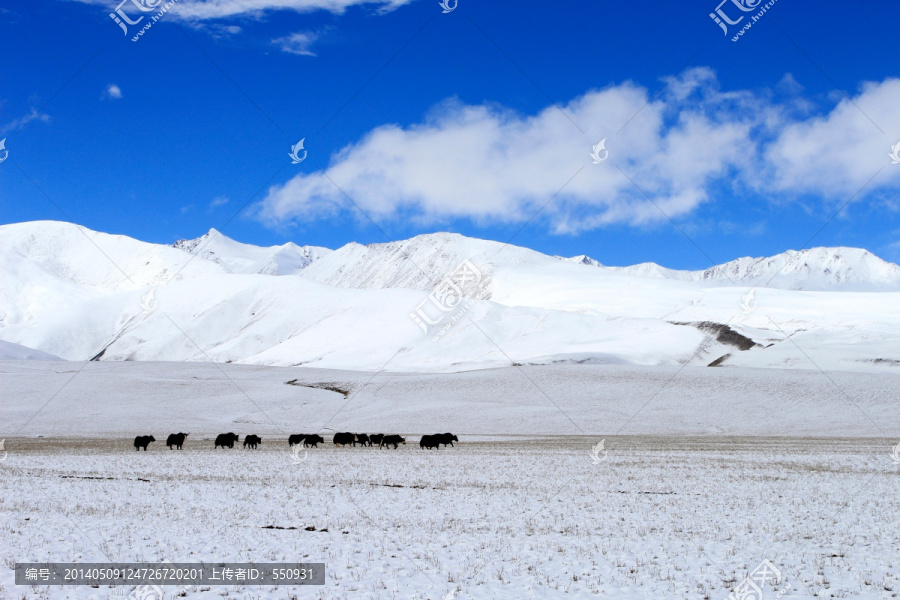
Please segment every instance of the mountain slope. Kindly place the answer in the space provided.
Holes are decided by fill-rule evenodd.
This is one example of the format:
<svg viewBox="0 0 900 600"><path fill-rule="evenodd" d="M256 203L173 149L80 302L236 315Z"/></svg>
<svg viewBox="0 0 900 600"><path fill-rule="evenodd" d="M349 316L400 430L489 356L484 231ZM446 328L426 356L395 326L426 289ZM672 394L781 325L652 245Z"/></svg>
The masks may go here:
<svg viewBox="0 0 900 600"><path fill-rule="evenodd" d="M4 361L11 360L36 360L57 361L62 360L61 358L44 352L6 341L0 340L0 360Z"/></svg>
<svg viewBox="0 0 900 600"><path fill-rule="evenodd" d="M71 360L184 360L368 370L447 372L526 363L578 362L654 365L681 364L900 372L900 292L799 291L746 286L787 263L743 259L728 263L705 279L700 272L670 271L654 265L639 265L632 270L602 267L580 256L567 261L519 247L446 233L425 235L389 244L349 244L331 253L290 245L261 248L222 238L206 257L194 256L203 242L183 243L177 248L94 232L69 223L39 222L0 226L0 339ZM837 286L864 283L879 289L890 286L896 266L856 249L816 249L802 255L783 269L794 280ZM456 271L461 263L477 281L472 288L463 286ZM735 286L714 279L725 274L739 278L743 285Z"/></svg>
<svg viewBox="0 0 900 600"><path fill-rule="evenodd" d="M136 289L165 283L175 277L180 279L198 277L225 272L222 267L203 261L190 260L183 252L172 247L142 242L126 236L96 232L74 224L54 221L36 221L0 226L0 256L8 267L17 261L25 261L35 269L40 269L45 275L98 289ZM30 273L22 272L23 281L31 277Z"/></svg>
<svg viewBox="0 0 900 600"><path fill-rule="evenodd" d="M417 236L407 240L363 246L355 243L348 244L309 266L300 274L306 278L337 287L368 289L403 288L430 291L444 278L450 274L464 261L468 261L478 269L487 288L494 271L498 268L560 264L558 259L528 249L492 241L469 238L458 234L442 232Z"/></svg>

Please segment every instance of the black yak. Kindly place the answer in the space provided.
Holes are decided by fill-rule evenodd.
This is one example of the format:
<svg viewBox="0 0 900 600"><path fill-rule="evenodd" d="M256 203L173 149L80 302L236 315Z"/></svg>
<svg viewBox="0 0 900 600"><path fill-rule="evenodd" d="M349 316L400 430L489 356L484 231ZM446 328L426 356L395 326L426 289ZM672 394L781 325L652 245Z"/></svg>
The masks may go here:
<svg viewBox="0 0 900 600"><path fill-rule="evenodd" d="M333 442L335 445L339 445L344 446L348 444L356 445L356 437L354 433L346 432L339 432L334 434Z"/></svg>
<svg viewBox="0 0 900 600"><path fill-rule="evenodd" d="M459 441L457 436L451 433L444 433L442 434L435 434L433 437L437 438L441 444L445 446L449 444L449 445L453 446L453 441Z"/></svg>
<svg viewBox="0 0 900 600"><path fill-rule="evenodd" d="M395 449L397 449L399 444L406 444L406 439L398 435L385 435L380 443L381 447L385 448L392 444Z"/></svg>
<svg viewBox="0 0 900 600"><path fill-rule="evenodd" d="M135 449L139 451L142 447L145 452L149 444L156 441L152 435L145 435L143 436L136 436L134 441L134 445Z"/></svg>
<svg viewBox="0 0 900 600"><path fill-rule="evenodd" d="M382 441L384 437L384 434L373 434L369 436L370 445L376 446L380 446Z"/></svg>
<svg viewBox="0 0 900 600"><path fill-rule="evenodd" d="M256 449L258 444L261 444L262 439L258 435L250 434L245 437L243 444L246 449L248 446L252 449Z"/></svg>
<svg viewBox="0 0 900 600"><path fill-rule="evenodd" d="M303 444L304 444L304 447L310 447L308 446L317 447L317 443L324 443L324 438L316 434L312 434L305 437Z"/></svg>
<svg viewBox="0 0 900 600"><path fill-rule="evenodd" d="M304 434L291 434L288 439L289 446L293 446L297 444L303 443L308 436Z"/></svg>
<svg viewBox="0 0 900 600"><path fill-rule="evenodd" d="M230 431L229 433L219 434L215 441L215 448L221 447L224 448L227 446L229 448L233 448L235 442L239 441L239 436Z"/></svg>
<svg viewBox="0 0 900 600"><path fill-rule="evenodd" d="M434 448L439 449L441 441L437 435L423 435L420 440L420 449L429 448Z"/></svg>
<svg viewBox="0 0 900 600"><path fill-rule="evenodd" d="M174 445L177 449L181 450L184 443L189 433L173 433L168 436L166 443L170 450L171 450Z"/></svg>
<svg viewBox="0 0 900 600"><path fill-rule="evenodd" d="M358 442L363 446L371 446L371 442L369 437L367 434L361 433L356 436Z"/></svg>

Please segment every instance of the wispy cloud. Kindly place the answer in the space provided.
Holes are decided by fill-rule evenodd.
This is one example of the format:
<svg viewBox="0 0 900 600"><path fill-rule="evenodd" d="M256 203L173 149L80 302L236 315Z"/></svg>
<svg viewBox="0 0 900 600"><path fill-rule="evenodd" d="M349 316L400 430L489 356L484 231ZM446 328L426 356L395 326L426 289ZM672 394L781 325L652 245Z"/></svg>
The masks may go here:
<svg viewBox="0 0 900 600"><path fill-rule="evenodd" d="M218 196L212 200L209 204L208 209L214 209L223 206L229 203L229 199L222 196Z"/></svg>
<svg viewBox="0 0 900 600"><path fill-rule="evenodd" d="M272 43L278 45L283 52L299 55L310 56L317 56L311 49L312 44L320 37L319 33L308 31L296 32L289 35L272 40Z"/></svg>
<svg viewBox="0 0 900 600"><path fill-rule="evenodd" d="M199 21L244 16L259 16L269 11L286 10L302 13L308 13L322 10L337 14L341 13L351 6L362 5L372 6L380 12L387 12L409 3L414 0L179 0L169 12L179 18L191 21ZM84 3L107 6L111 4L108 0L78 0Z"/></svg>
<svg viewBox="0 0 900 600"><path fill-rule="evenodd" d="M34 120L42 121L46 123L50 121L50 117L48 114L39 112L36 108L32 108L29 113L0 126L0 134L4 134L19 129L28 123Z"/></svg>

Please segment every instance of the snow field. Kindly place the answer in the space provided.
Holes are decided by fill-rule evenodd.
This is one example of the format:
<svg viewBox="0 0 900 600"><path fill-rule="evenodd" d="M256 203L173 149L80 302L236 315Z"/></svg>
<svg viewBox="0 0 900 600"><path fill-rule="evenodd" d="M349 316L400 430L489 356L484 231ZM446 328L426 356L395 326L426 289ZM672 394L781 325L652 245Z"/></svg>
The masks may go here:
<svg viewBox="0 0 900 600"><path fill-rule="evenodd" d="M226 432L263 435L317 432L323 430L421 434L447 431L467 435L514 435L637 434L864 437L900 437L896 375L788 370L691 367L647 367L624 365L550 365L504 368L448 374L370 373L304 368L288 368L202 363L0 361L0 388L6 392L0 407L0 437L47 435L96 437L105 434L122 437L144 434L162 435L182 431L199 435ZM346 390L349 397L323 387Z"/></svg>
<svg viewBox="0 0 900 600"><path fill-rule="evenodd" d="M260 450L212 450L213 440L191 434L182 452L168 450L160 440L146 452L135 452L127 438L7 438L8 459L0 465L5 492L0 498L0 524L4 540L0 557L7 568L17 561L303 561L327 563L327 586L294 588L236 586L165 590L190 599L443 599L454 589L456 599L527 598L721 599L765 558L780 569L789 588L782 598L845 598L878 599L898 597L900 514L895 501L899 467L891 462L889 441L879 439L607 437L605 459L598 464L591 458L594 437L519 436L502 441L471 442L462 436L457 447L425 452L412 443L397 449L319 447L297 465L283 440L264 436ZM20 599L121 598L131 589L72 587L14 587L10 569L0 575L0 597Z"/></svg>

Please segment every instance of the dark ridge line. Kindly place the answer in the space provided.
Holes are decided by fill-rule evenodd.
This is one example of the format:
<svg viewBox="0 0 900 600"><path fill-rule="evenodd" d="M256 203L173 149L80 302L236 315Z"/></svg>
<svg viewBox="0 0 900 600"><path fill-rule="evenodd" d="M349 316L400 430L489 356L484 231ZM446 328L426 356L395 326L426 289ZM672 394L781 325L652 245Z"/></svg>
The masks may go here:
<svg viewBox="0 0 900 600"><path fill-rule="evenodd" d="M350 395L350 390L343 389L334 384L328 384L324 383L320 384L309 384L301 383L298 378L288 381L284 383L288 385L318 389L323 389L341 394L346 398Z"/></svg>

